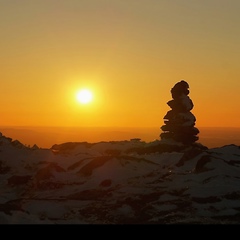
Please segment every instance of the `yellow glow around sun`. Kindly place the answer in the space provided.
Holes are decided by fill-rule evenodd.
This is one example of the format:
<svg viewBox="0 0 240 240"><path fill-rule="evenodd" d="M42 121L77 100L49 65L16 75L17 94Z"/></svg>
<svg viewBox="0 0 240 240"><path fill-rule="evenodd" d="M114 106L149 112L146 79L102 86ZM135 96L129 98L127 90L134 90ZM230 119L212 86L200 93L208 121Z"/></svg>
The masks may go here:
<svg viewBox="0 0 240 240"><path fill-rule="evenodd" d="M93 95L91 91L87 89L83 89L79 91L78 91L76 95L76 97L79 103L86 104L91 102L93 98Z"/></svg>

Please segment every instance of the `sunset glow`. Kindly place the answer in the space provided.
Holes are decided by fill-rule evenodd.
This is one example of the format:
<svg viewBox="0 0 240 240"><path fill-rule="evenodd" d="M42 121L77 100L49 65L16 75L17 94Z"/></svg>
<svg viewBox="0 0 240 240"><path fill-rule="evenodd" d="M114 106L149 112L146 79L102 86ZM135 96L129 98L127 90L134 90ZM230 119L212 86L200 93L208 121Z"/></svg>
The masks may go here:
<svg viewBox="0 0 240 240"><path fill-rule="evenodd" d="M170 90L175 83L183 79L189 83L189 96L194 104L193 113L196 118L196 127L240 127L240 93L239 49L240 33L239 29L240 15L240 1L236 0L187 1L171 0L128 1L116 0L111 1L93 0L70 1L45 0L25 1L25 0L2 1L0 9L0 24L1 30L0 47L1 55L0 59L1 69L0 73L1 103L1 119L0 126L50 126L105 127L160 127L163 123L163 117L169 109L167 103L171 98ZM91 97L90 93L76 95L76 90L86 87L93 91Z"/></svg>

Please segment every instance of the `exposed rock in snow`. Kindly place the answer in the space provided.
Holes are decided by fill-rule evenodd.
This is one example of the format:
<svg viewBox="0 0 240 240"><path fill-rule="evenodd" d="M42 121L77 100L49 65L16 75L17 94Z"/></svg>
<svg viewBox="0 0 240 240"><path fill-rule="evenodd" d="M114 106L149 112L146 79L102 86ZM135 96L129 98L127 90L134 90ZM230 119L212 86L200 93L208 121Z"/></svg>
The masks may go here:
<svg viewBox="0 0 240 240"><path fill-rule="evenodd" d="M123 141L91 143L66 143L55 145L50 149L44 149L20 148L5 137L0 136L0 157L0 224L20 224L24 223L33 224L132 224L170 224L174 223L221 224L239 224L240 218L240 147L235 145L229 145L217 148L209 149L197 143L187 146L183 144L164 140L147 143L139 140L135 141Z"/></svg>

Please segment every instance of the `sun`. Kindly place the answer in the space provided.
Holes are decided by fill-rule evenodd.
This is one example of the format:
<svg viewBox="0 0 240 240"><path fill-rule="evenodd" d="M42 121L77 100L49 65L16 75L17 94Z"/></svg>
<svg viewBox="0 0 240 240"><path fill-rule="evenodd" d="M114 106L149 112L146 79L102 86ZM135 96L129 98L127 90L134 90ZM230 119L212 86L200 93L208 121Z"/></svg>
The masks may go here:
<svg viewBox="0 0 240 240"><path fill-rule="evenodd" d="M78 91L76 95L76 98L79 103L83 104L87 104L91 102L93 98L93 96L92 92L88 89L82 89Z"/></svg>

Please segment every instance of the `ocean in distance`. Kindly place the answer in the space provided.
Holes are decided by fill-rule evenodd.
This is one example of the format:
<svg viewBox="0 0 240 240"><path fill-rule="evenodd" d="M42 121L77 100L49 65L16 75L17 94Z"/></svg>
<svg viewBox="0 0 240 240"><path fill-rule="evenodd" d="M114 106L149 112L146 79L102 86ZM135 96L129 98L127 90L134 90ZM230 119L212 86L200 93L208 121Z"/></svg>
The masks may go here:
<svg viewBox="0 0 240 240"><path fill-rule="evenodd" d="M126 128L122 127L55 127L43 127L21 126L0 126L0 131L4 136L12 138L12 140L19 140L23 145L32 146L35 144L41 148L51 148L55 144L60 144L66 142L87 142L91 143L105 141L118 141L129 140L135 138L140 138L142 141L149 142L156 140L160 140L159 134L162 132L160 127L150 127L138 128L130 127ZM240 128L224 127L198 127L200 133L198 134L199 138L198 142L210 148L219 147L231 144L240 145Z"/></svg>

